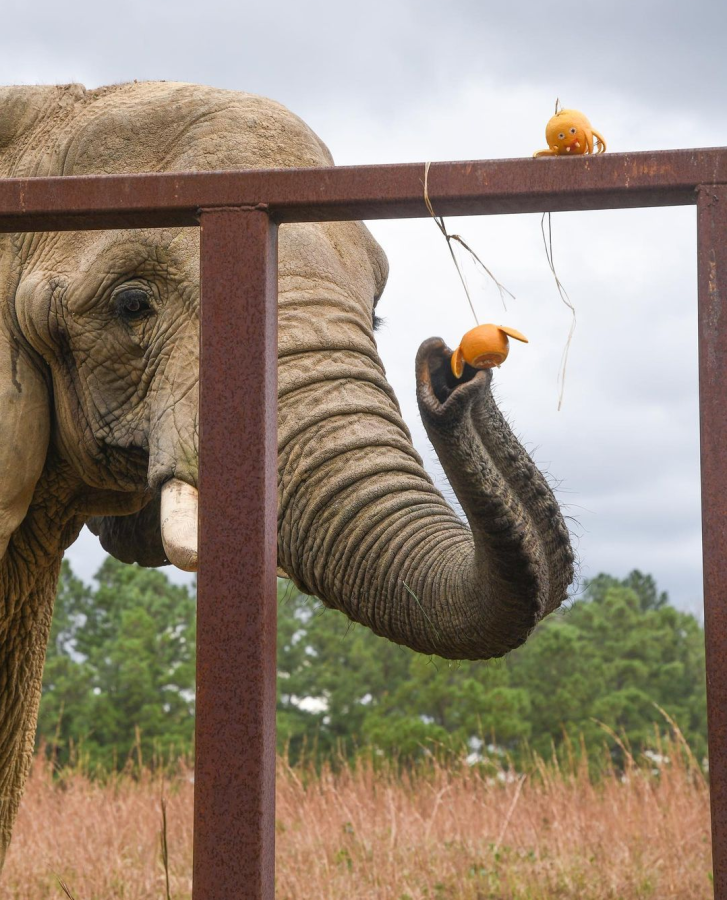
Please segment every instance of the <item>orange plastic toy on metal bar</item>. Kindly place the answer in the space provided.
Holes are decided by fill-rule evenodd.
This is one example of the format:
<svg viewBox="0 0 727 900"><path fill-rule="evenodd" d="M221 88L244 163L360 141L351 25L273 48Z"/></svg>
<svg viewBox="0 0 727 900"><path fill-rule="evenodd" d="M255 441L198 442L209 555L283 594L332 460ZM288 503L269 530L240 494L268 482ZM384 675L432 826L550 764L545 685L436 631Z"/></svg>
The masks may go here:
<svg viewBox="0 0 727 900"><path fill-rule="evenodd" d="M596 153L603 153L606 149L606 142L602 135L592 128L589 120L582 112L572 109L560 109L548 122L546 128L546 138L548 149L536 151L534 157L590 154L594 153L594 138L597 143Z"/></svg>
<svg viewBox="0 0 727 900"><path fill-rule="evenodd" d="M491 324L484 324L476 327L465 334L451 358L451 366L453 374L458 378L462 376L465 363L477 369L487 369L500 366L508 356L509 350L509 343L508 336L527 343L528 339L520 332L510 327Z"/></svg>

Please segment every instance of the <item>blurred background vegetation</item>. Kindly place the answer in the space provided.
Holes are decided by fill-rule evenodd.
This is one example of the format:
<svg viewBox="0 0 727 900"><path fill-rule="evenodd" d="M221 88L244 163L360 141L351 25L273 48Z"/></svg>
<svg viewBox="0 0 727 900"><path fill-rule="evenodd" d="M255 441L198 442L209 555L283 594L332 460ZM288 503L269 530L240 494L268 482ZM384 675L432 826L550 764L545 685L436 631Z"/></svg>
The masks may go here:
<svg viewBox="0 0 727 900"><path fill-rule="evenodd" d="M541 623L526 645L499 661L455 662L420 655L380 638L283 581L278 583L278 742L293 762L350 759L362 753L407 762L436 752L467 754L471 762L496 757L524 766L534 750L543 757L587 754L592 765L602 765L604 742L611 747L611 761L621 764L624 746L638 752L659 749L659 737L672 731L665 712L680 728L699 760L706 756L706 712L703 627L694 616L675 609L650 576L635 571L622 581L602 573L588 583L581 597ZM47 659L37 741L59 765L81 762L92 770L122 769L128 760L161 761L192 755L194 723L195 590L172 584L162 572L124 565L108 558L98 572L93 587L79 580L64 561Z"/></svg>

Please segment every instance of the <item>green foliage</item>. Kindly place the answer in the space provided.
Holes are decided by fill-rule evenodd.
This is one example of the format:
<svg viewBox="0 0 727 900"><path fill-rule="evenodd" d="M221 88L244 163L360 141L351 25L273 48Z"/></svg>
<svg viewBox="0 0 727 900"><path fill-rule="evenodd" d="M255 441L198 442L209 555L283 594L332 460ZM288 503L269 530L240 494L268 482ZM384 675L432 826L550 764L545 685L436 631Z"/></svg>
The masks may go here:
<svg viewBox="0 0 727 900"><path fill-rule="evenodd" d="M294 760L304 754L320 759L366 751L409 760L431 750L476 751L489 746L492 752L524 759L531 748L543 755L579 748L581 740L593 760L607 741L617 763L621 752L606 730L611 729L635 751L654 745L655 735L670 729L658 706L677 722L699 758L707 751L703 631L696 618L672 608L651 577L636 571L621 581L603 574L591 581L582 598L541 624L526 644L501 661L457 663L419 655L378 637L295 590L291 582L278 582L278 741ZM80 742L89 761L106 767L122 765L136 745L136 728L140 729L142 754L190 751L193 739L195 602L191 591L171 584L164 574L107 560L98 573L96 588L85 586L64 563L44 681L39 735L63 762Z"/></svg>
<svg viewBox="0 0 727 900"><path fill-rule="evenodd" d="M662 707L680 726L698 756L706 753L706 705L703 631L696 619L669 606L664 595L656 595L652 579L634 573L622 582L605 585L607 576L600 576L587 588L585 597L564 614L553 616L539 628L529 645L514 652L508 661L512 682L527 689L532 700L531 741L534 750L547 754L552 736L558 746L566 733L576 741L583 733L589 750L594 750L605 734L599 722L626 738L635 749L653 744L654 730L668 731L667 723L656 705Z"/></svg>
<svg viewBox="0 0 727 900"><path fill-rule="evenodd" d="M188 588L172 585L163 573L122 564L108 557L97 574L97 585L93 590L75 577L66 561L62 569L45 671L38 737L51 747L62 763L68 760L73 747L81 743L86 761L106 767L123 764L130 753L141 751L144 757L189 752L192 746L194 706L195 632L195 601ZM141 741L137 747L137 728Z"/></svg>
<svg viewBox="0 0 727 900"><path fill-rule="evenodd" d="M638 570L633 570L622 582L612 576L601 573L587 583L587 598L600 603L611 588L626 588L636 593L641 611L656 610L661 609L669 604L668 593L658 591L656 583L651 575L645 575Z"/></svg>
<svg viewBox="0 0 727 900"><path fill-rule="evenodd" d="M672 608L651 577L635 571L622 581L603 574L592 580L580 601L543 621L526 644L501 661L459 663L418 655L374 636L364 628L353 626L338 612L325 610L314 600L298 594L289 586L281 595L279 606L279 730L294 759L304 748L324 757L341 748L348 754L369 746L388 756L410 758L432 749L478 749L486 744L517 759L530 748L545 756L580 745L581 736L591 759L598 759L604 742L611 744L618 763L620 751L606 730L612 729L636 750L655 745L655 736L671 730L659 707L677 722L699 757L706 752L706 710L703 630L695 617Z"/></svg>

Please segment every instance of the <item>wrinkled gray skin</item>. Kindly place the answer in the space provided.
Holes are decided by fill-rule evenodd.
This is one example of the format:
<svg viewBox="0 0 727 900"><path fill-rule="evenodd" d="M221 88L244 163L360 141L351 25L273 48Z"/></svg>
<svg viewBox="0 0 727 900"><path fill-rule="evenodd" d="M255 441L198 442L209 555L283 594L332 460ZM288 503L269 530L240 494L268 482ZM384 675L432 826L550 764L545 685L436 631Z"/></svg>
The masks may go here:
<svg viewBox="0 0 727 900"><path fill-rule="evenodd" d="M279 564L300 588L394 641L451 658L499 656L523 642L538 620L563 602L573 571L568 534L553 494L492 401L489 373L468 370L458 383L449 372L449 351L438 338L425 342L417 357L418 402L426 430L466 514L468 526L451 510L421 466L377 353L372 326L373 308L386 280L386 258L362 223L283 226L279 246ZM0 236L0 630L0 858L4 857L30 759L55 587L62 555L89 518L107 550L123 560L158 566L166 561L159 536L158 496L161 486L172 477L197 486L198 232L193 229ZM138 83L87 91L78 85L0 90L0 177L330 165L329 151L304 124L281 106L259 97L182 84ZM131 319L118 298L130 287L144 292L151 311Z"/></svg>

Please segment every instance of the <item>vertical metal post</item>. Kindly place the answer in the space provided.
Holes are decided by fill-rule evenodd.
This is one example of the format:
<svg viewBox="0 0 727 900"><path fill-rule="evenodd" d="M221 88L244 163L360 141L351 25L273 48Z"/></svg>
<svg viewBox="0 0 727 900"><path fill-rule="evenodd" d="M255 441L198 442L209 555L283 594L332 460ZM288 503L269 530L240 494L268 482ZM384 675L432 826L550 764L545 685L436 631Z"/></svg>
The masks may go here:
<svg viewBox="0 0 727 900"><path fill-rule="evenodd" d="M227 208L201 211L200 502L197 650L197 680L193 895L196 900L274 900L276 643L277 449L277 228L264 210Z"/></svg>
<svg viewBox="0 0 727 900"><path fill-rule="evenodd" d="M701 186L698 195L698 251L699 363L703 553L707 692L714 888L716 900L727 900L727 380L727 186Z"/></svg>

